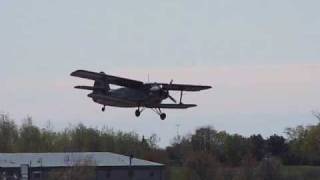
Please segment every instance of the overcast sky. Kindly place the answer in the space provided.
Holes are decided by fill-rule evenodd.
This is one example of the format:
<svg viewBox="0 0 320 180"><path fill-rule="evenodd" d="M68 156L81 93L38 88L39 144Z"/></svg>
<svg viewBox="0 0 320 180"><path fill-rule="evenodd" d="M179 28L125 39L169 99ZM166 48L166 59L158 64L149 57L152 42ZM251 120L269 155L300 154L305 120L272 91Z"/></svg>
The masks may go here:
<svg viewBox="0 0 320 180"><path fill-rule="evenodd" d="M315 123L316 119L312 117L311 111L320 109L319 95L320 89L319 79L320 75L320 2L315 0L302 1L298 0L210 0L206 1L182 0L164 0L160 1L146 0L135 1L107 0L86 1L82 0L30 0L26 1L10 0L1 0L0 5L0 80L1 84L0 99L0 112L8 112L19 124L26 115L31 115L37 125L44 127L49 120L57 130L81 122L88 126L97 127L107 126L118 130L133 131L146 136L156 132L161 138L160 146L168 145L177 132L176 124L180 124L179 134L192 133L195 128L210 125L219 130L225 130L231 133L239 133L246 136L255 133L260 133L266 136L276 133L282 133L284 128ZM184 99L186 103L198 103L198 108L182 111L167 110L167 121L161 121L157 115L150 111L145 111L138 120L134 115L134 109L107 108L106 112L102 113L99 106L86 97L87 92L72 89L74 85L91 85L92 82L71 77L68 74L77 69L87 69L147 81L147 73L152 81L168 82L172 79L177 83L191 83L215 86L212 90L196 93L187 93Z"/></svg>

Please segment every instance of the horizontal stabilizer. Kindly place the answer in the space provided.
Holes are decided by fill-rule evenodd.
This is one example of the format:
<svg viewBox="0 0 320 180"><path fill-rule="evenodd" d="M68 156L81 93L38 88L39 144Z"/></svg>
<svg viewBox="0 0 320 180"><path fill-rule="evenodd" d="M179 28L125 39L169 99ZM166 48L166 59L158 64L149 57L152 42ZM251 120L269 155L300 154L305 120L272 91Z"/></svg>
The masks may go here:
<svg viewBox="0 0 320 180"><path fill-rule="evenodd" d="M198 106L195 104L157 104L153 105L148 105L145 107L150 108L156 108L171 109L185 109L194 107Z"/></svg>
<svg viewBox="0 0 320 180"><path fill-rule="evenodd" d="M104 88L99 87L85 86L75 86L74 88L78 89L89 90L93 90L91 91L96 90L107 90Z"/></svg>

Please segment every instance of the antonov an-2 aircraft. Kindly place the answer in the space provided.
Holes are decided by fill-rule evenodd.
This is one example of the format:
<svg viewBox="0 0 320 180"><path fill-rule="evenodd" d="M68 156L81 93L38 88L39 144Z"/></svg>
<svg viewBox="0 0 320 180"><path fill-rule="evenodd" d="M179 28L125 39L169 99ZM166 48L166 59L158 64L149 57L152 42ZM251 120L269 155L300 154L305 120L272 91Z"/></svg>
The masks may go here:
<svg viewBox="0 0 320 180"><path fill-rule="evenodd" d="M183 92L188 91L199 91L209 89L212 87L210 86L190 85L184 84L173 84L173 80L169 84L165 83L144 83L140 81L119 77L108 75L103 72L98 73L85 70L77 70L73 72L72 71L71 76L93 80L94 80L94 86L75 86L75 88L80 89L89 90L93 91L87 95L95 102L99 104L103 105L102 111L105 111L105 106L109 106L129 108L137 108L134 114L138 117L140 116L141 112L147 108L151 109L159 115L162 121L166 118L166 114L161 111L161 109L185 109L197 106L194 104L186 104L182 103ZM169 91L180 91L180 99L179 104L169 93ZM162 101L168 98L175 103L169 104L163 104ZM121 86L121 88L115 89L110 89L110 84L118 86Z"/></svg>

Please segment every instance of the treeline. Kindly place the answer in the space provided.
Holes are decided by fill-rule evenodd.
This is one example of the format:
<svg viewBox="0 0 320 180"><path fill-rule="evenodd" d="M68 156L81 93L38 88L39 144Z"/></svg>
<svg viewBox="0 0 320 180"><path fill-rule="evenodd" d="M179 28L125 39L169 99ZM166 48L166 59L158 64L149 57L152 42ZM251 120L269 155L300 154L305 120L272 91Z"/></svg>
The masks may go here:
<svg viewBox="0 0 320 180"><path fill-rule="evenodd" d="M237 134L229 134L224 131L218 131L210 127L203 127L196 130L194 134L175 138L171 146L166 149L168 156L172 163L179 165L186 164L196 156L204 155L208 159L214 159L223 164L231 166L239 166L245 161L254 162L258 162L266 158L275 157L281 160L284 165L320 165L320 123L306 127L302 126L299 126L295 128L289 128L285 129L286 138L275 134L265 139L260 135L253 135L249 137L244 137ZM314 115L320 122L320 113L314 113Z"/></svg>
<svg viewBox="0 0 320 180"><path fill-rule="evenodd" d="M206 177L212 177L216 170L220 168L252 167L265 167L277 169L280 164L289 165L320 165L320 123L308 127L300 126L293 128L287 128L285 137L275 134L269 137L265 138L258 134L246 137L236 134L230 134L224 131L218 131L211 127L205 127L199 128L193 133L188 135L175 137L172 141L172 144L164 149L158 147L157 145L159 138L155 135L148 137L142 137L133 132L127 133L106 128L99 129L95 128L87 127L82 124L69 127L60 132L53 131L50 127L44 128L40 128L34 125L30 117L26 118L21 126L17 126L14 121L8 115L0 115L0 153L13 152L86 152L90 151L95 152L113 152L137 157L166 164L169 167L181 167L188 170L194 174L200 179L209 179ZM320 114L315 112L314 116L320 120ZM267 164L270 159L275 160L276 163Z"/></svg>
<svg viewBox="0 0 320 180"><path fill-rule="evenodd" d="M11 118L7 115L2 114L0 117L0 153L23 152L113 152L128 155L135 155L138 157L143 157L149 153L153 149L157 149L156 146L157 136L153 135L147 138L141 137L136 133L132 132L127 133L119 131L115 131L106 127L101 129L87 127L82 124L71 126L61 131L53 131L51 127L44 128L40 128L34 125L31 117L27 117L19 128Z"/></svg>

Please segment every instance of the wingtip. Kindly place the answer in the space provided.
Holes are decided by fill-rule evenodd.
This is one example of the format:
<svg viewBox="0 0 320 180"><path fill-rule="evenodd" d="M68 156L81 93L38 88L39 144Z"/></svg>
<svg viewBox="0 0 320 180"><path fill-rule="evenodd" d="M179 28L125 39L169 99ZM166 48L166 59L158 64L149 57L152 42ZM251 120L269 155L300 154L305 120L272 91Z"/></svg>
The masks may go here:
<svg viewBox="0 0 320 180"><path fill-rule="evenodd" d="M203 86L203 90L207 90L213 88L212 86Z"/></svg>
<svg viewBox="0 0 320 180"><path fill-rule="evenodd" d="M84 72L88 72L88 71L81 69L77 69L79 70L76 70L70 73L70 77L71 76L77 77L79 73Z"/></svg>
<svg viewBox="0 0 320 180"><path fill-rule="evenodd" d="M76 73L80 71L81 70L76 70L72 72L71 71L70 76L75 76Z"/></svg>
<svg viewBox="0 0 320 180"><path fill-rule="evenodd" d="M187 107L185 108L193 108L199 106L196 104L186 104Z"/></svg>

